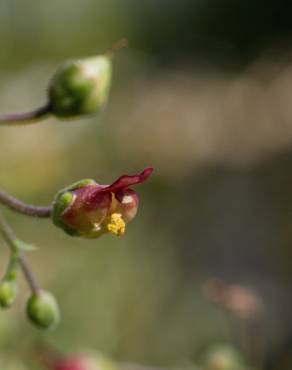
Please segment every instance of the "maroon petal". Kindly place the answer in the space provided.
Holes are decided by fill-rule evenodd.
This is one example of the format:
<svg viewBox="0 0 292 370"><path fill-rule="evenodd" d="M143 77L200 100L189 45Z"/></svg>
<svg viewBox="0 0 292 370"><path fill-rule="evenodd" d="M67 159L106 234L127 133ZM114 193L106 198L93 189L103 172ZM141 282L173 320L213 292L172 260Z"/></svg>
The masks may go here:
<svg viewBox="0 0 292 370"><path fill-rule="evenodd" d="M147 179L151 174L153 172L153 168L149 167L150 168L147 168L139 174L130 176L128 175L124 175L118 178L115 182L108 186L103 189L103 191L109 191L114 193L120 190L125 189L133 185L141 183L147 180Z"/></svg>
<svg viewBox="0 0 292 370"><path fill-rule="evenodd" d="M63 223L73 228L83 235L90 233L95 225L101 224L107 215L110 209L112 200L111 194L108 192L101 192L101 187L96 184L94 185L90 185L73 191L74 199L72 203L61 215L61 219Z"/></svg>

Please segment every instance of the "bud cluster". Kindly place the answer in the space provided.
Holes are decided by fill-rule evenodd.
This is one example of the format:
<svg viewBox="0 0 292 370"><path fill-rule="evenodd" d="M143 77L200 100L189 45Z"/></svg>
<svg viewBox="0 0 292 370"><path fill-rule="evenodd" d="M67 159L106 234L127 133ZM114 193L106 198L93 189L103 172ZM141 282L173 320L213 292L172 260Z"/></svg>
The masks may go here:
<svg viewBox="0 0 292 370"><path fill-rule="evenodd" d="M130 176L126 175L121 176L110 185L101 185L91 179L80 181L58 192L51 206L43 207L28 205L4 192L0 191L0 203L19 213L35 217L51 217L54 224L71 236L79 236L87 238L96 238L108 233L121 237L125 232L126 226L135 216L138 210L139 200L137 193L131 187L147 180L154 169L148 168L138 174ZM60 66L51 78L47 91L48 102L45 106L28 113L7 115L0 117L0 124L26 124L31 121L39 120L50 114L62 119L73 118L100 112L107 103L112 79L112 55L107 54L69 61ZM32 250L32 246L18 239L0 212L0 232L9 246L11 253L11 258L7 271L0 284L0 307L9 308L15 301L18 292L16 279L18 266L22 269L25 278L30 286L31 294L27 302L26 309L27 316L36 326L42 329L55 328L59 321L60 315L57 301L51 293L39 288L25 259L22 252ZM60 366L55 370L83 370L81 367ZM125 45L125 39L111 50ZM91 370L96 368L88 367L85 370ZM84 359L76 361L84 363Z"/></svg>

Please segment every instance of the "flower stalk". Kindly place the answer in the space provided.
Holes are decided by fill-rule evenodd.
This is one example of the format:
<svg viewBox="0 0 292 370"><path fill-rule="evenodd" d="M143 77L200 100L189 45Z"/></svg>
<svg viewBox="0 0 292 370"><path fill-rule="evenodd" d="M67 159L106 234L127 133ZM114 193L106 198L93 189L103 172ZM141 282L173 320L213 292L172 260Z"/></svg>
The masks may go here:
<svg viewBox="0 0 292 370"><path fill-rule="evenodd" d="M0 190L0 203L4 205L12 210L25 215L33 217L45 218L49 218L51 216L52 208L51 206L45 207L36 206L27 204L8 194Z"/></svg>
<svg viewBox="0 0 292 370"><path fill-rule="evenodd" d="M31 270L19 247L19 242L21 242L16 236L14 232L10 226L1 212L0 213L0 232L10 249L11 253L10 260L7 271L6 270L5 278L8 276L13 277L10 275L15 273L17 264L21 267L24 276L33 294L38 294L39 290L40 290Z"/></svg>
<svg viewBox="0 0 292 370"><path fill-rule="evenodd" d="M25 125L39 122L39 120L45 119L51 112L50 104L49 103L41 107L31 111L23 113L16 113L8 114L0 116L0 125Z"/></svg>

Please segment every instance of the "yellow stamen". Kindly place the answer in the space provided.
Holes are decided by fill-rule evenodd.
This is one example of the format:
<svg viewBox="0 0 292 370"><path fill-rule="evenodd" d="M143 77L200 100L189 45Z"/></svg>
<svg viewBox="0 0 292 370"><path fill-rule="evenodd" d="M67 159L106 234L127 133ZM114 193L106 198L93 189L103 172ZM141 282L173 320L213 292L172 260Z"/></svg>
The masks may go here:
<svg viewBox="0 0 292 370"><path fill-rule="evenodd" d="M125 227L126 225L124 220L123 219L121 214L117 213L113 213L111 216L110 221L107 225L107 227L108 231L118 236L122 236L125 232Z"/></svg>

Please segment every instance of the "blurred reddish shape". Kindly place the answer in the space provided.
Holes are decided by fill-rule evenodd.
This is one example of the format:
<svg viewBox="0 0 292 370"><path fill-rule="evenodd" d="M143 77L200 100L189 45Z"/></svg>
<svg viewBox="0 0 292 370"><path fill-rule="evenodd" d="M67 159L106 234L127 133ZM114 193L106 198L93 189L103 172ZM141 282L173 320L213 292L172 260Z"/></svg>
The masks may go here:
<svg viewBox="0 0 292 370"><path fill-rule="evenodd" d="M237 284L229 284L220 279L216 278L209 278L203 287L203 291L205 295L210 302L214 303L228 311L236 315L242 319L249 319L259 314L262 308L262 301L258 294L251 288L249 287Z"/></svg>

